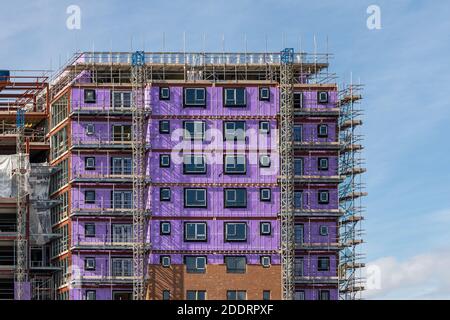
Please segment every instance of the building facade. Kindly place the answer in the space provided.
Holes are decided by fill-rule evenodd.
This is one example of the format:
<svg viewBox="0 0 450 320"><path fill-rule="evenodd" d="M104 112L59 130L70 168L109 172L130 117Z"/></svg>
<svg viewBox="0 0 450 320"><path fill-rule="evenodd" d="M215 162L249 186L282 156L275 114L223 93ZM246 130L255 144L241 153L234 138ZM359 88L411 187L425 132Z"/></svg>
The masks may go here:
<svg viewBox="0 0 450 320"><path fill-rule="evenodd" d="M206 54L186 53L145 54L145 135L136 138L132 122L134 100L131 76L131 53L82 53L75 56L52 80L48 94L49 108L47 121L48 161L54 172L51 177L49 195L55 204L51 209L52 234L58 235L51 243L51 265L55 268L52 298L60 300L133 299L133 209L133 142L144 138L146 147L145 160L146 175L144 281L147 299L283 299L282 278L280 175L280 121L280 54ZM308 60L307 54L296 54L293 65L294 77L292 84L294 123L292 142L294 157L293 231L295 242L294 263L295 291L294 298L300 300L338 300L349 287L354 293L356 286L345 271L356 266L341 263L341 250L350 248L341 239L344 194L340 187L345 178L340 169L340 160L346 152L341 141L341 96L337 85L330 77L321 77L329 62Z"/></svg>

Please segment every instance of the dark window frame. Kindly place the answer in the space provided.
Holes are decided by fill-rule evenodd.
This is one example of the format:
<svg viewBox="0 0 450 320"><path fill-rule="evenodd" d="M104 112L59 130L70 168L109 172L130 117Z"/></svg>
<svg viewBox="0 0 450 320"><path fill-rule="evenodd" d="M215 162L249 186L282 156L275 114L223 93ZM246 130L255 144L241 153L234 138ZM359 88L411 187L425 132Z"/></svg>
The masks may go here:
<svg viewBox="0 0 450 320"><path fill-rule="evenodd" d="M183 224L183 241L186 242L207 242L208 240L208 225L206 221L185 221ZM205 235L204 239L191 239L187 239L187 225L189 224L201 224L205 225ZM197 234L196 233L196 238L197 238Z"/></svg>
<svg viewBox="0 0 450 320"><path fill-rule="evenodd" d="M269 134L270 132L270 121L269 121L263 120L265 121L259 121L259 133L262 134ZM265 124L269 125L268 126L267 130L263 130L262 126Z"/></svg>
<svg viewBox="0 0 450 320"><path fill-rule="evenodd" d="M186 268L186 273L202 274L207 272L206 271L208 262L207 256L205 255L187 255L183 256L183 262ZM190 269L188 268L187 259L188 259L191 258L195 259L196 263L195 261L196 268L194 269ZM204 268L202 269L197 268L197 259L200 258L204 259Z"/></svg>
<svg viewBox="0 0 450 320"><path fill-rule="evenodd" d="M263 202L271 202L272 198L272 189L270 188L260 188L260 201ZM263 198L263 193L265 192L267 191L269 192L269 196L268 199Z"/></svg>
<svg viewBox="0 0 450 320"><path fill-rule="evenodd" d="M326 300L330 300L331 294L330 295L330 290L326 289L320 289L318 293L318 300ZM323 299L323 298L322 294L326 294L327 298L325 299Z"/></svg>
<svg viewBox="0 0 450 320"><path fill-rule="evenodd" d="M270 97L271 93L270 91L270 87L259 87L259 101L270 101ZM263 97L262 92L263 90L267 90L268 95L267 97Z"/></svg>
<svg viewBox="0 0 450 320"><path fill-rule="evenodd" d="M259 156L259 168L270 168L271 164L271 159L270 155L266 154L264 154ZM262 162L263 157L267 157L269 160L267 165L264 165Z"/></svg>
<svg viewBox="0 0 450 320"><path fill-rule="evenodd" d="M319 256L317 259L317 271L325 272L326 271L330 271L331 265L331 261L330 257L324 256ZM325 263L326 266L324 268L322 264L323 263ZM321 262L324 261L326 262Z"/></svg>
<svg viewBox="0 0 450 320"><path fill-rule="evenodd" d="M329 227L325 225L320 225L319 228L319 235L322 236L328 236L329 234ZM325 232L322 231L325 230Z"/></svg>
<svg viewBox="0 0 450 320"><path fill-rule="evenodd" d="M84 103L96 103L96 90L94 89L84 89ZM93 95L90 99L89 97L89 93L93 93Z"/></svg>
<svg viewBox="0 0 450 320"><path fill-rule="evenodd" d="M205 175L207 174L207 170L206 155L202 154L185 154L187 155L183 155L183 174L190 175L196 175L198 174ZM203 161L204 169L203 171L187 171L185 160L185 156L196 157L202 157Z"/></svg>
<svg viewBox="0 0 450 320"><path fill-rule="evenodd" d="M96 157L88 156L90 157L85 157L85 170L95 170L96 168ZM89 160L93 160L93 166L88 166L88 162Z"/></svg>
<svg viewBox="0 0 450 320"><path fill-rule="evenodd" d="M223 103L223 107L226 108L246 108L247 106L247 91L245 87L223 87L222 93ZM228 90L244 90L244 104L227 104L226 95L226 91Z"/></svg>
<svg viewBox="0 0 450 320"><path fill-rule="evenodd" d="M160 221L160 235L165 235L163 236L170 235L171 235L171 222L169 221ZM164 225L168 225L169 226L168 231L165 231L164 229Z"/></svg>
<svg viewBox="0 0 450 320"><path fill-rule="evenodd" d="M303 104L304 100L303 92L294 92L293 95L293 108L296 109L301 109L303 108ZM299 104L296 104L295 101L296 101L295 97L296 95L300 97L299 102Z"/></svg>
<svg viewBox="0 0 450 320"><path fill-rule="evenodd" d="M170 91L170 87L159 87L159 100L162 101L166 101L170 100L171 95ZM165 90L169 91L168 92L168 96L166 97L164 97L162 93L164 89Z"/></svg>
<svg viewBox="0 0 450 320"><path fill-rule="evenodd" d="M89 289L91 290L86 290L85 294L86 298L86 300L91 300L89 301L93 300L91 301L97 300L96 297L96 290ZM89 294L93 294L94 298L95 299L88 299Z"/></svg>
<svg viewBox="0 0 450 320"><path fill-rule="evenodd" d="M163 187L164 188L160 188L160 202L170 202L171 200L171 188ZM168 191L169 193L169 194L168 198L164 198L163 195L163 191Z"/></svg>
<svg viewBox="0 0 450 320"><path fill-rule="evenodd" d="M183 140L187 140L188 138L186 134L186 132L190 132L186 129L186 125L189 123L193 123L194 125L194 130L195 128L195 123L201 123L203 128L202 132L202 136L200 138L195 136L195 131L194 134L190 137L189 141L205 141L206 137L206 121L202 120L185 120L187 121L183 121Z"/></svg>
<svg viewBox="0 0 450 320"><path fill-rule="evenodd" d="M95 204L96 198L96 191L94 190L86 190L84 191L85 203L88 204ZM88 194L93 194L93 200L89 200L89 201L87 200L88 196Z"/></svg>
<svg viewBox="0 0 450 320"><path fill-rule="evenodd" d="M263 221L261 222L260 223L260 235L263 236L270 236L272 233L272 226L271 222ZM264 225L269 225L269 230L268 232L264 231Z"/></svg>
<svg viewBox="0 0 450 320"><path fill-rule="evenodd" d="M328 124L322 124L324 123L317 125L317 136L320 138L324 138L328 137L329 133L328 129ZM325 131L327 132L323 133L321 132L321 128L326 128Z"/></svg>
<svg viewBox="0 0 450 320"><path fill-rule="evenodd" d="M264 256L260 256L260 263L263 268L270 268L271 264L272 264L272 260L270 255L262 255ZM265 259L268 259L268 264L263 263L264 258Z"/></svg>
<svg viewBox="0 0 450 320"><path fill-rule="evenodd" d="M97 258L89 256L91 257L85 257L84 262L84 270L91 271L95 271L96 269L96 259ZM94 261L93 266L88 266L88 261Z"/></svg>
<svg viewBox="0 0 450 320"><path fill-rule="evenodd" d="M207 102L206 104L207 98L207 92L206 87L184 87L183 90L183 108L206 108ZM186 90L192 90L190 89L199 90L199 89L203 90L204 94L204 102L201 104L187 104L186 101Z"/></svg>
<svg viewBox="0 0 450 320"><path fill-rule="evenodd" d="M96 227L95 223L85 223L85 230L84 234L85 232L85 237L90 238L95 237L96 235ZM92 227L94 228L90 230L93 230L93 233L87 232L88 228L89 227L87 226Z"/></svg>
<svg viewBox="0 0 450 320"><path fill-rule="evenodd" d="M230 273L245 274L247 270L247 256L237 255L235 256L224 256L224 263L226 267L226 273ZM244 261L244 267L243 269L233 268L229 268L228 261L231 259L243 259Z"/></svg>
<svg viewBox="0 0 450 320"><path fill-rule="evenodd" d="M325 104L329 102L329 93L326 91L318 91L317 94L317 102L320 104ZM326 98L324 99L321 98L324 93Z"/></svg>
<svg viewBox="0 0 450 320"><path fill-rule="evenodd" d="M184 208L207 208L208 206L208 195L207 188L184 188L183 191L183 196ZM205 204L203 205L188 205L187 202L187 191L189 190L203 190L205 195Z"/></svg>
<svg viewBox="0 0 450 320"><path fill-rule="evenodd" d="M224 230L224 242L247 242L248 240L248 227L247 222L239 221L234 222L229 221L231 222L224 222L223 226ZM245 239L228 239L227 230L228 225L232 225L230 224L236 224L245 225Z"/></svg>
<svg viewBox="0 0 450 320"><path fill-rule="evenodd" d="M247 208L248 204L248 195L247 188L224 188L224 192L223 196L224 200L224 208ZM227 204L227 191L232 191L230 190L235 190L236 192L236 200L237 198L237 191L241 191L244 190L245 192L245 199L244 203L235 205L230 205L229 202Z"/></svg>
<svg viewBox="0 0 450 320"><path fill-rule="evenodd" d="M318 157L317 164L318 162L318 170L321 171L328 171L329 169L329 158L327 157ZM321 164L323 160L326 160L326 166L322 167Z"/></svg>
<svg viewBox="0 0 450 320"><path fill-rule="evenodd" d="M159 157L159 167L162 168L170 168L171 161L171 157L170 154L160 154ZM163 164L163 163L162 159L168 157L169 161L169 163L167 164Z"/></svg>
<svg viewBox="0 0 450 320"><path fill-rule="evenodd" d="M329 190L318 190L318 203L321 204L329 204L330 200L330 195ZM326 200L322 200L321 194L327 194L327 198Z"/></svg>
<svg viewBox="0 0 450 320"><path fill-rule="evenodd" d="M170 120L159 120L159 124L158 122L159 128L159 133L162 134L170 134ZM167 123L168 124L168 128L167 130L163 130L162 125L163 123Z"/></svg>
<svg viewBox="0 0 450 320"><path fill-rule="evenodd" d="M229 175L246 175L247 173L247 156L244 154L224 154L223 159L223 170L224 174ZM227 171L227 158L229 158L232 157L236 159L238 157L244 157L244 171L243 171L235 172L237 171L231 172Z"/></svg>
<svg viewBox="0 0 450 320"><path fill-rule="evenodd" d="M171 294L170 290L167 289L163 289L162 294L162 300L170 300ZM167 294L168 296L165 295Z"/></svg>
<svg viewBox="0 0 450 320"><path fill-rule="evenodd" d="M226 120L222 122L222 126L223 140L226 141L230 142L233 141L246 141L247 138L246 134L247 124L245 120ZM244 124L243 127L243 129L236 129L235 127L234 131L236 132L236 130L242 130L244 133L243 139L240 139L238 135L234 134L233 139L227 139L226 126L228 123L232 123L237 124L235 123Z"/></svg>
<svg viewBox="0 0 450 320"><path fill-rule="evenodd" d="M171 266L171 256L169 255L161 255L160 258L160 265L164 268L170 268ZM166 259L168 259L168 264L167 264L163 261Z"/></svg>

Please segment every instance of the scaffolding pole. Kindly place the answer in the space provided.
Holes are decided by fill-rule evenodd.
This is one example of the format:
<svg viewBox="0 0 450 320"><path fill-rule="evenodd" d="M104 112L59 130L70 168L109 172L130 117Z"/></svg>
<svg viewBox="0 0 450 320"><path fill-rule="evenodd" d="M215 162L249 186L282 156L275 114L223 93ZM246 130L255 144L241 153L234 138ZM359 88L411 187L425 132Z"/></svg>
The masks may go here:
<svg viewBox="0 0 450 320"><path fill-rule="evenodd" d="M133 169L133 273L133 300L143 300L145 297L144 265L145 255L145 191L145 113L144 109L145 87L145 56L143 51L136 51L132 56L131 76L132 90L132 147Z"/></svg>
<svg viewBox="0 0 450 320"><path fill-rule="evenodd" d="M293 126L294 122L293 107L293 68L294 50L291 48L286 48L281 52L280 77L280 140L279 144L281 163L281 246L282 272L282 294L284 300L293 300L295 289L294 265L295 249L294 225L293 206L294 181L293 154Z"/></svg>
<svg viewBox="0 0 450 320"><path fill-rule="evenodd" d="M26 233L27 199L26 176L27 172L25 138L24 132L25 128L24 123L25 113L25 109L18 109L16 117L16 130L17 134L16 143L16 151L18 159L17 168L15 172L17 184L17 227L16 250L16 268L15 273L16 289L16 299L20 300L24 299L24 283L28 280L27 263L27 244Z"/></svg>

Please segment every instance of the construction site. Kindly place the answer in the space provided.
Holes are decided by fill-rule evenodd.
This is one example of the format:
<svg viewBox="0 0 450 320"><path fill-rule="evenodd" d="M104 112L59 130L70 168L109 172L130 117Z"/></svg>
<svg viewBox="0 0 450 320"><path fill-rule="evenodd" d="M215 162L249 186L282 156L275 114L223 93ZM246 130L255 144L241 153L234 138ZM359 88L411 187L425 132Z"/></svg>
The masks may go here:
<svg viewBox="0 0 450 320"><path fill-rule="evenodd" d="M338 77L329 70L333 54L296 52L291 47L275 52L78 52L57 72L0 70L0 299L14 300L361 300L364 287L363 223L365 211L362 199L365 195L362 123L362 84L338 84Z"/></svg>

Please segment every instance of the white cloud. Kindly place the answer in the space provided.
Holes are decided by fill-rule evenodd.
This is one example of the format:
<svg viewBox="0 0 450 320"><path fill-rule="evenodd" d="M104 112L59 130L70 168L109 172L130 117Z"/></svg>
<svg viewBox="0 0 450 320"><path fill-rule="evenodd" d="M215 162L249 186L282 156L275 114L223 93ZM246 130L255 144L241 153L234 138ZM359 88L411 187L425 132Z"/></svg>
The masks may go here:
<svg viewBox="0 0 450 320"><path fill-rule="evenodd" d="M374 268L379 268L380 282L380 288L376 289L369 289L365 291L364 296L367 299L450 299L450 248L441 250L437 250L430 253L417 255L403 261L400 261L394 257L384 257L368 264L369 269Z"/></svg>

